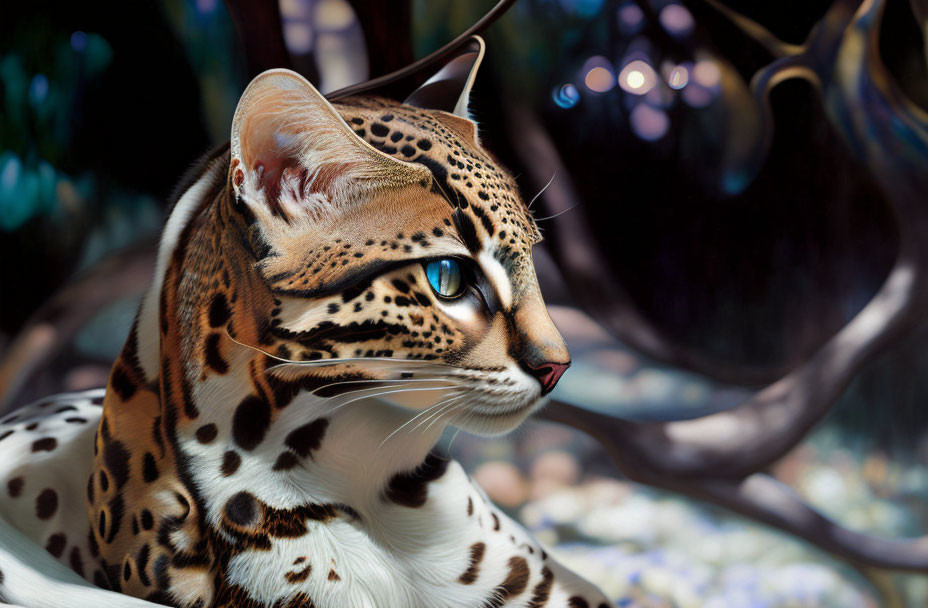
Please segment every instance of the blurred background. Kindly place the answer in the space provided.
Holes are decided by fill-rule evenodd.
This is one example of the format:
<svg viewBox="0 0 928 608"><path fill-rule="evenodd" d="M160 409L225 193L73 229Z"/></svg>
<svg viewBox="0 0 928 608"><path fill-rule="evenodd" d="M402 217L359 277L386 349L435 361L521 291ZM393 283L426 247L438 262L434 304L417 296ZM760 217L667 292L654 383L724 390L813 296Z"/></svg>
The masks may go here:
<svg viewBox="0 0 928 608"><path fill-rule="evenodd" d="M920 0L781 0L777 2L678 0L521 0L484 33L488 52L474 90L471 108L485 145L515 174L527 201L542 193L532 207L546 238L535 257L553 318L570 343L574 364L553 395L556 401L642 425L699 418L734 407L805 363L871 301L910 242L917 242L928 195L927 5ZM0 51L0 413L46 394L104 385L152 272L155 245L175 183L200 154L225 141L237 99L250 77L266 67L289 66L305 74L324 93L389 72L433 51L476 22L493 3L467 0L280 0L278 4L214 0L168 0L121 3L104 0L92 3L16 3L4 8ZM509 437L490 440L452 433L444 441L498 503L535 533L563 561L603 587L619 606L928 606L928 553L920 575L872 568L758 522L629 473L595 440L567 426L535 420ZM888 538L918 537L928 529L928 335L921 320L922 298L857 361L832 396L816 397L821 413L762 469L790 486L804 501L847 529ZM416 83L383 91L402 99Z"/></svg>

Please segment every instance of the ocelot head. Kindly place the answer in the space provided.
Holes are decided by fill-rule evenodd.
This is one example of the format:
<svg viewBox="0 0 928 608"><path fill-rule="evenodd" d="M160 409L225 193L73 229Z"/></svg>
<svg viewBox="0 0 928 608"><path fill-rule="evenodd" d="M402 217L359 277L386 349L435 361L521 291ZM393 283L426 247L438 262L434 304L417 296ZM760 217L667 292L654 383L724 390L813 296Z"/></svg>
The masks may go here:
<svg viewBox="0 0 928 608"><path fill-rule="evenodd" d="M483 47L474 56L453 62L402 104L377 97L348 98L331 104L299 74L277 69L259 75L244 92L234 117L227 183L228 211L219 234L205 234L218 257L244 256L248 263L214 265L204 259L202 272L216 278L202 289L210 297L196 305L203 312L189 330L190 350L200 354L203 378L216 371L210 356L226 365L236 352L265 352L262 372L273 378L271 392L286 399L306 390L323 397L376 395L414 409L442 404L448 421L478 433L504 433L519 424L552 389L569 364L568 350L546 311L533 267L532 248L541 237L512 177L481 147L477 125L466 115L467 97ZM450 97L447 88L455 81L464 83ZM196 263L187 265L186 275L197 275Z"/></svg>

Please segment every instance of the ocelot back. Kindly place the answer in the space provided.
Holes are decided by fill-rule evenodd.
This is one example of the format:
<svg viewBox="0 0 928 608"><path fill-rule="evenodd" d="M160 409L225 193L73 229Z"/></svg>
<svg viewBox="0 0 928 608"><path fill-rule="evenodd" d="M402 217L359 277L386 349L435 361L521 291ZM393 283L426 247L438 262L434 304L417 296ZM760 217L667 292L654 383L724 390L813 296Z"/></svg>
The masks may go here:
<svg viewBox="0 0 928 608"><path fill-rule="evenodd" d="M210 155L183 189L163 232L153 283L104 391L60 396L24 408L0 422L0 599L24 606L126 606L344 608L377 607L603 607L604 594L556 563L526 531L494 507L458 464L431 450L447 424L483 434L505 433L526 419L570 363L565 345L545 311L530 254L540 235L511 178L481 147L475 123L466 117L467 97L482 50L473 57L456 60L403 103L361 96L331 104L296 73L278 69L258 76L244 92L234 116L231 143ZM442 98L456 85L448 110L417 107Z"/></svg>

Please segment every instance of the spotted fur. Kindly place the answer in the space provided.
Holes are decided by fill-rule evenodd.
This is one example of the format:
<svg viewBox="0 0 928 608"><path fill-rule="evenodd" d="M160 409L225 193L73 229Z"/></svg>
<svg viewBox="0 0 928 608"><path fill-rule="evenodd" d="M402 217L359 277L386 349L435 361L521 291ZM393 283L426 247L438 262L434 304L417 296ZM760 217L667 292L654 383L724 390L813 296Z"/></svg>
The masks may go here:
<svg viewBox="0 0 928 608"><path fill-rule="evenodd" d="M236 111L231 144L210 155L179 198L164 231L155 278L104 392L59 397L30 406L0 422L0 512L8 523L95 587L115 592L70 605L116 606L114 598L130 596L158 604L185 607L570 607L607 605L603 594L558 564L525 530L492 505L457 463L432 450L448 423L486 435L511 431L541 403L545 385L537 376L547 363L567 363L566 348L544 309L531 261L531 249L540 237L511 177L481 147L474 122L454 114L366 96L329 105L302 77L273 70L251 83ZM454 301L435 295L425 276L422 261L452 255L468 267L469 291ZM0 578L0 597L24 605L43 605L43 589L10 582ZM10 566L0 552L0 572Z"/></svg>

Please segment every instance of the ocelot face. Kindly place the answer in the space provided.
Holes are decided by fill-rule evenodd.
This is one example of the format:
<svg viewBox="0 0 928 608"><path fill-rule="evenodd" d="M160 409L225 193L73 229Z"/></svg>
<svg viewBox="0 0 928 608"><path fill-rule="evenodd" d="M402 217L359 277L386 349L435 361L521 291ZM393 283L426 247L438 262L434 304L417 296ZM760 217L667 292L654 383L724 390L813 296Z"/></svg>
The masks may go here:
<svg viewBox="0 0 928 608"><path fill-rule="evenodd" d="M270 371L281 379L326 397L338 393L379 396L413 408L433 407L435 414L477 433L506 432L521 422L554 386L569 364L568 352L542 301L532 262L532 248L540 235L510 176L494 162L478 143L475 123L455 115L372 98L350 99L333 107L297 75L280 71L259 76L245 93L235 116L229 180L236 206L249 218L259 277L269 293L261 347L276 357Z"/></svg>

